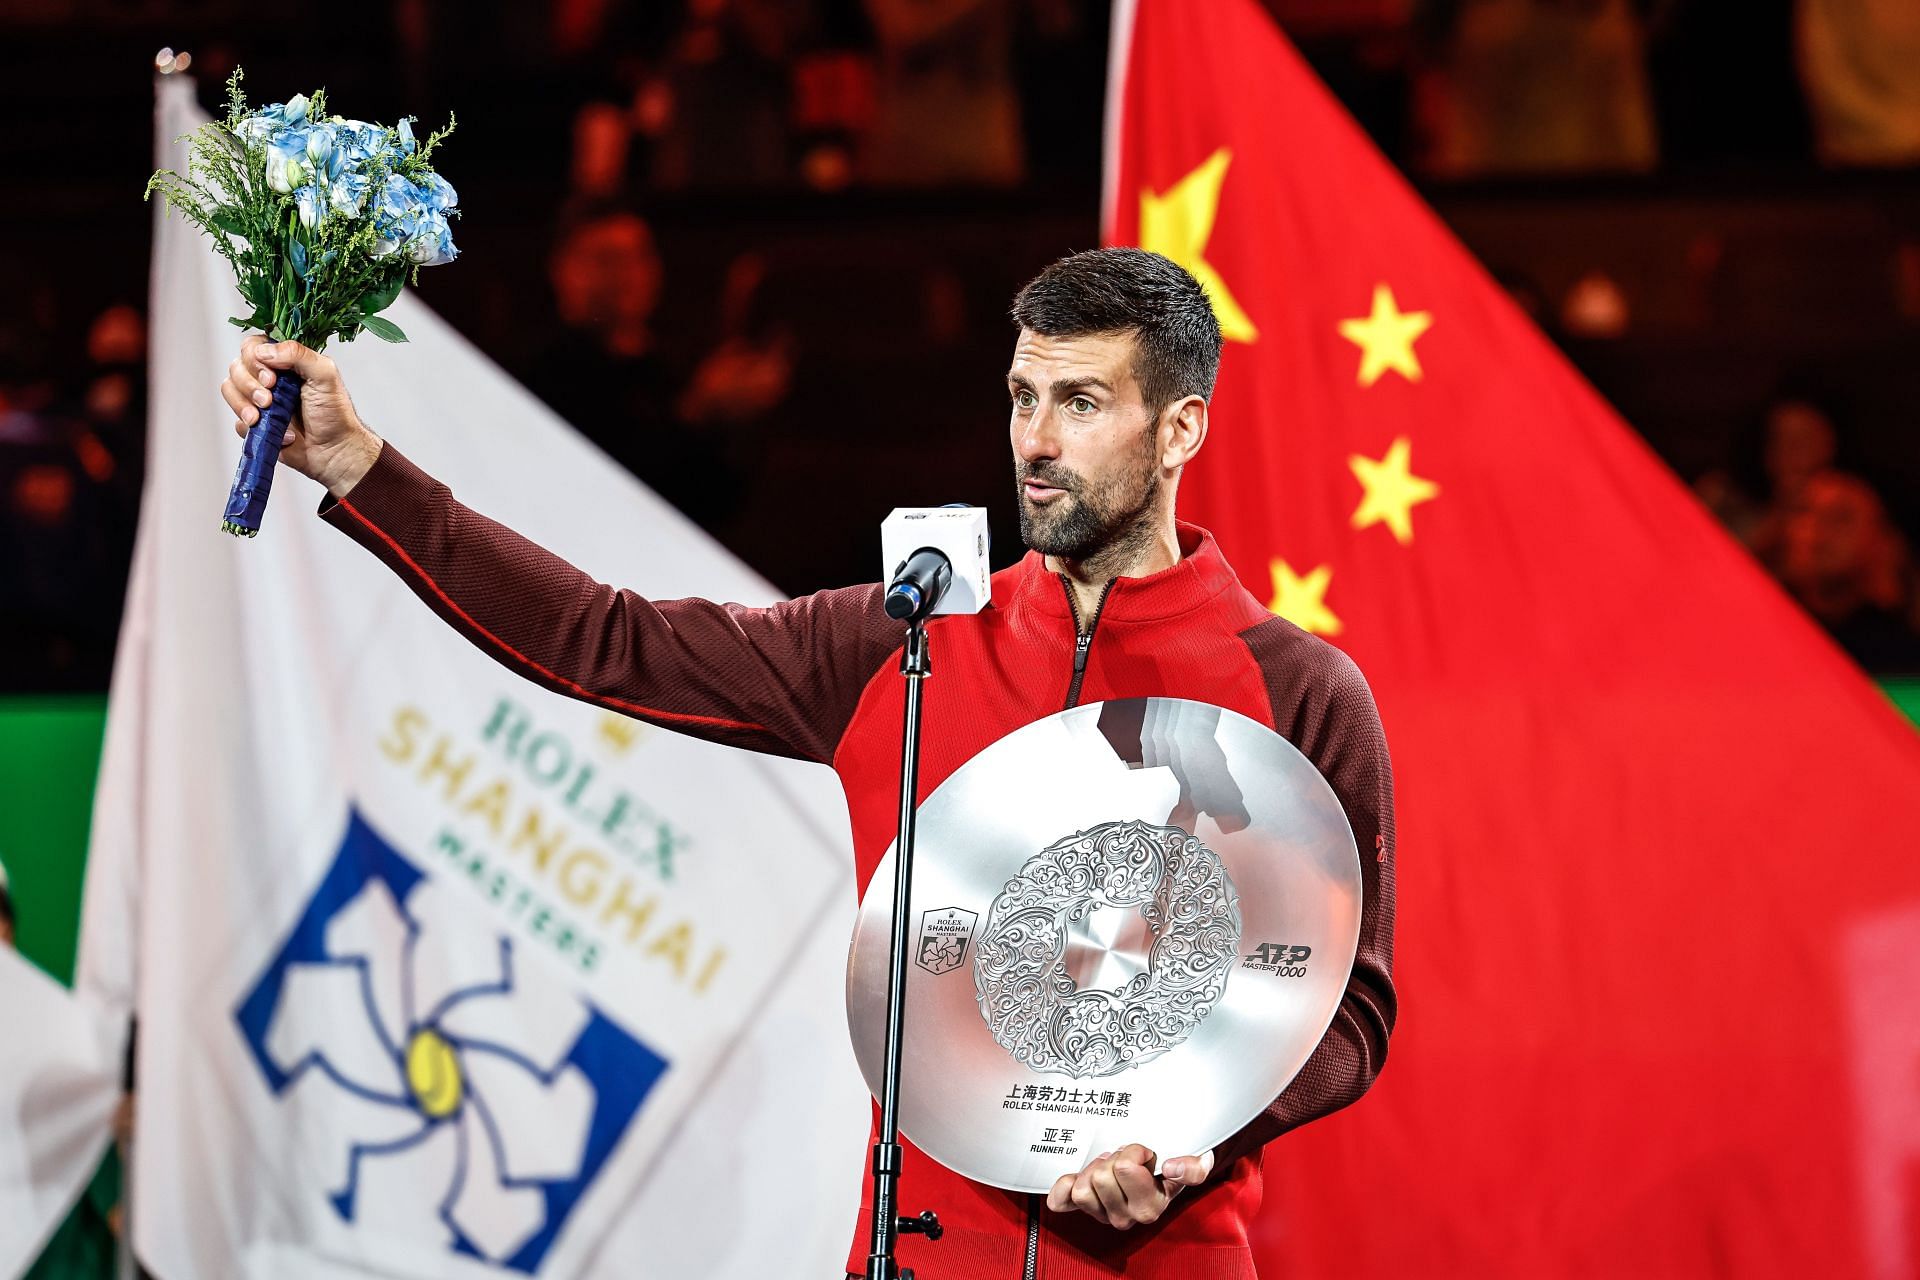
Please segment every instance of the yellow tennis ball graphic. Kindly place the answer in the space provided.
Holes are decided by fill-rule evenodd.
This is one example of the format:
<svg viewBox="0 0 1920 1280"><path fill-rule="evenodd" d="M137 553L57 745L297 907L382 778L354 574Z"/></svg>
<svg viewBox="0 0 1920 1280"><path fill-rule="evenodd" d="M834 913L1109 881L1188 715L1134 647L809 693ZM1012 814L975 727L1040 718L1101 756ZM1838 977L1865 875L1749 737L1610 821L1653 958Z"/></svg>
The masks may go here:
<svg viewBox="0 0 1920 1280"><path fill-rule="evenodd" d="M439 1119L452 1114L460 1106L463 1088L457 1055L445 1038L432 1029L421 1029L411 1038L406 1055L406 1072L409 1085L421 1110L430 1118Z"/></svg>

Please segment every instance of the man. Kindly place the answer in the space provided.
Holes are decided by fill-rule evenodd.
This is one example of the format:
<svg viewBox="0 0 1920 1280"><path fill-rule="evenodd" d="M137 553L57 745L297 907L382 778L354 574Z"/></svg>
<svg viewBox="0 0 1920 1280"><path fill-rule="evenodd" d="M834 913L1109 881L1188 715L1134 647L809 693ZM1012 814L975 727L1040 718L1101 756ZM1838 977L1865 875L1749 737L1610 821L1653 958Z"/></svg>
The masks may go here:
<svg viewBox="0 0 1920 1280"><path fill-rule="evenodd" d="M1370 691L1341 652L1272 615L1242 588L1207 532L1174 519L1177 479L1204 443L1222 335L1194 277L1159 255L1113 248L1058 261L1020 292L1012 312L1020 330L1007 380L1022 532L1030 554L995 577L989 609L930 622L939 675L925 690L922 798L964 762L1011 730L1078 702L1161 694L1215 703L1271 724L1313 760L1341 800L1362 851L1363 907L1358 959L1333 1025L1295 1081L1251 1124L1210 1153L1152 1153L1136 1143L1102 1155L1040 1197L1008 1193L961 1178L909 1148L902 1183L913 1206L935 1206L948 1232L942 1241L905 1240L900 1256L926 1280L942 1277L1252 1277L1246 1230L1261 1197L1260 1146L1278 1134L1357 1099L1378 1073L1392 1026L1393 811L1390 766ZM243 435L280 370L306 379L282 459L328 488L319 514L386 562L436 611L499 661L545 687L711 740L832 764L846 788L862 884L895 835L902 628L883 615L880 584L834 589L761 609L694 600L653 602L597 582L516 534L472 512L360 421L331 359L250 336L220 388ZM848 1268L864 1268L864 1219Z"/></svg>
<svg viewBox="0 0 1920 1280"><path fill-rule="evenodd" d="M548 265L557 326L551 338L523 363L521 378L547 405L683 513L712 533L722 532L735 510L742 472L724 432L710 422L677 412L687 383L680 361L665 351L655 323L665 276L651 227L637 211L618 200L589 200L570 205L562 215Z"/></svg>
<svg viewBox="0 0 1920 1280"><path fill-rule="evenodd" d="M1907 626L1906 571L1911 554L1878 494L1863 478L1833 469L1815 472L1800 483L1782 525L1780 575L1783 584L1857 662L1870 671L1894 673L1920 672L1920 636Z"/></svg>

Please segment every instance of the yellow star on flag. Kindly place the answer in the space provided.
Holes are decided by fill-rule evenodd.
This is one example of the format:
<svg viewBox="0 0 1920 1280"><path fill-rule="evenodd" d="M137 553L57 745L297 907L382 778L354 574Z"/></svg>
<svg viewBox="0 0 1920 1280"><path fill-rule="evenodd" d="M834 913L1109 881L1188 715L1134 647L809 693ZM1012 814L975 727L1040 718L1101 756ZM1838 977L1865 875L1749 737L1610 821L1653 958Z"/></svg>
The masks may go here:
<svg viewBox="0 0 1920 1280"><path fill-rule="evenodd" d="M1397 372L1410 381L1419 381L1423 374L1412 345L1433 324L1430 312L1400 312L1389 285L1382 283L1375 286L1370 316L1342 320L1338 326L1341 336L1361 347L1363 354L1358 376L1359 386L1370 387L1388 370Z"/></svg>
<svg viewBox="0 0 1920 1280"><path fill-rule="evenodd" d="M1384 457L1375 461L1357 453L1350 457L1349 464L1364 490L1362 501L1352 516L1351 525L1357 531L1376 523L1385 523L1403 546L1412 542L1411 508L1419 503L1431 500L1440 493L1439 485L1410 472L1410 441L1406 436L1395 439Z"/></svg>
<svg viewBox="0 0 1920 1280"><path fill-rule="evenodd" d="M1284 559L1275 558L1270 561L1274 595L1268 610L1308 632L1321 635L1336 635L1342 630L1342 623L1325 604L1324 598L1330 582L1331 566L1321 565L1301 578Z"/></svg>
<svg viewBox="0 0 1920 1280"><path fill-rule="evenodd" d="M1226 171L1232 157L1229 149L1221 148L1163 193L1142 189L1139 228L1140 247L1172 259L1191 272L1207 293L1226 340L1252 344L1259 334L1212 265L1205 259Z"/></svg>

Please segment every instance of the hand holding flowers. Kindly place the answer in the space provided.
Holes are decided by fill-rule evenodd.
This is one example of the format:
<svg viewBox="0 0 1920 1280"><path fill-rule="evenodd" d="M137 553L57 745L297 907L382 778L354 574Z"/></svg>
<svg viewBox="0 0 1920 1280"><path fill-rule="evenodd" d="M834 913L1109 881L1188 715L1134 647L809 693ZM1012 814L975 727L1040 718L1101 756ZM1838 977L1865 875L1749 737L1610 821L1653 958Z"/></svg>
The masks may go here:
<svg viewBox="0 0 1920 1280"><path fill-rule="evenodd" d="M234 266L239 292L253 311L230 322L320 353L335 336L350 342L363 330L391 343L406 340L403 331L380 315L424 266L444 264L457 256L448 221L459 214L456 191L429 163L433 151L452 131L454 122L417 143L408 117L392 128L327 114L324 90L248 112L237 70L228 83L228 114L189 133L189 172L157 171L146 186L212 237L215 247ZM226 531L250 537L257 533L283 438L301 398L301 378L289 369L272 384L271 399L248 435L223 522Z"/></svg>

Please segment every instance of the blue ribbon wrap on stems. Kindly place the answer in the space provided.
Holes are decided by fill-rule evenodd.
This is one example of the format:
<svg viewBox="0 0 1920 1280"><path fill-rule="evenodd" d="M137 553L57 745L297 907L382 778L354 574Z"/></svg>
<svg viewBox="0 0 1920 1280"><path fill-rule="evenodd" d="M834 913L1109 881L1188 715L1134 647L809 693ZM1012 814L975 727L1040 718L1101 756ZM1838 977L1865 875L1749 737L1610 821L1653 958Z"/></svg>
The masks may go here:
<svg viewBox="0 0 1920 1280"><path fill-rule="evenodd" d="M246 435L239 463L226 505L222 527L224 531L238 536L253 537L258 534L285 434L298 404L303 380L291 372L277 371L270 402Z"/></svg>

